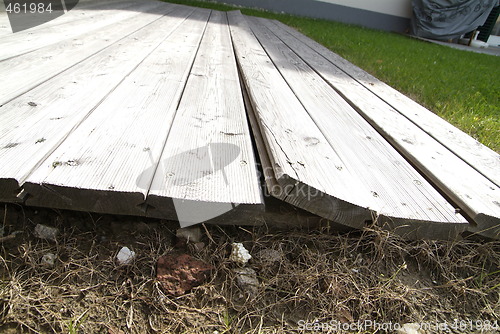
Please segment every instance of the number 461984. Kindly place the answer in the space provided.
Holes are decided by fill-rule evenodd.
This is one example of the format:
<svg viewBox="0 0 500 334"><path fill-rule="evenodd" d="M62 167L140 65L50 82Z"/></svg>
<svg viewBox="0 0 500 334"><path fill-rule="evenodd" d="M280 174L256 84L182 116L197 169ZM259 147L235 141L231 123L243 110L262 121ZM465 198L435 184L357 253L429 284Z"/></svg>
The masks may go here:
<svg viewBox="0 0 500 334"><path fill-rule="evenodd" d="M11 13L17 14L22 13L44 13L49 12L47 13L52 13L52 4L49 2L48 4L40 3L28 3L30 4L22 3L24 4L16 3L9 3L6 8L6 12L10 14Z"/></svg>

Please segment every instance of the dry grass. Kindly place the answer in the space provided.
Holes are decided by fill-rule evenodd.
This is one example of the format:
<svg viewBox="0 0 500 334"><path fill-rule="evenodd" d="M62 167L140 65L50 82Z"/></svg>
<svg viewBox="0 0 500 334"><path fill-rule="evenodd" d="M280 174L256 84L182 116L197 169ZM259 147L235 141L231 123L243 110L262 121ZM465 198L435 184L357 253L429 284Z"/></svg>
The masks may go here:
<svg viewBox="0 0 500 334"><path fill-rule="evenodd" d="M14 239L4 241L0 262L0 332L88 333L296 333L302 320L324 323L334 320L348 322L368 320L380 322L449 322L455 320L498 320L500 316L500 259L498 242L464 240L459 242L425 241L407 242L387 232L371 229L355 233L342 234L326 230L273 231L264 226L250 229L230 227L207 226L206 247L198 254L191 247L187 251L215 267L211 280L182 297L174 298L165 295L155 277L155 266L157 258L172 251L176 224L164 221L39 210L37 214L31 210L10 206L0 212L7 233L17 230L25 231ZM249 265L258 273L261 284L257 296L250 297L235 284L233 269L235 265L228 260L230 242L242 242L254 257ZM37 222L61 228L61 235L56 243L37 239L31 234ZM138 255L132 266L118 266L113 259L122 245L132 248ZM42 266L40 259L49 252L58 255L55 267ZM273 249L280 258L274 262L264 261L261 251ZM355 333L374 332L369 329Z"/></svg>

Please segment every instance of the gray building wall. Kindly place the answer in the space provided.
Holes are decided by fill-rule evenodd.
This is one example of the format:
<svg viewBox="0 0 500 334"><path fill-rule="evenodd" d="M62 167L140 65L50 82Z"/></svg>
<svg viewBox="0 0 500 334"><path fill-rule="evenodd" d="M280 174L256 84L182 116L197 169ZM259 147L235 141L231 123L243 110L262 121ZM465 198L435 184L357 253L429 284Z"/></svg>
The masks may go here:
<svg viewBox="0 0 500 334"><path fill-rule="evenodd" d="M371 28L389 31L404 32L409 28L410 23L409 0L396 0L402 2L402 4L408 8L399 9L399 12L403 12L402 16L384 13L384 8L380 11L375 11L352 7L330 2L310 0L224 0L220 2L223 2L247 7L264 9L275 12L284 12L289 14L330 20L359 25ZM348 3L348 1L343 1L343 3ZM376 0L366 0L369 1L378 1Z"/></svg>

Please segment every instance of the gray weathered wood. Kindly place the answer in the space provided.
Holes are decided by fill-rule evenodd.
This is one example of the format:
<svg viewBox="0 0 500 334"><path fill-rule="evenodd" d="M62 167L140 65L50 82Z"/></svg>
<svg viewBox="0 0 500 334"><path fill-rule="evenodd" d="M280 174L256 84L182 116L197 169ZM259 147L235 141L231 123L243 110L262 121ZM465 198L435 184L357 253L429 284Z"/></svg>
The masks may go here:
<svg viewBox="0 0 500 334"><path fill-rule="evenodd" d="M126 18L137 17L150 11L153 16L156 10L160 9L159 16L162 16L160 8L172 6L166 3L145 1L146 2L137 2L128 8L115 10L110 9L94 10L90 11L90 15L86 15L84 19L79 17L77 12L70 11L59 18L65 19L65 23L55 25L54 23L45 25L41 25L28 30L0 37L0 61L21 55L38 49L47 46L52 45L66 39L70 40L80 35L95 32L108 26L114 26L115 29L118 23ZM52 21L58 23L58 18ZM69 20L72 16L76 20Z"/></svg>
<svg viewBox="0 0 500 334"><path fill-rule="evenodd" d="M290 46L313 68L343 96L380 133L423 174L461 209L463 213L473 220L469 230L491 237L498 237L500 230L500 189L493 183L411 121L390 106L358 82L339 69L312 48L297 48L298 38L280 25L276 25L273 31L277 34Z"/></svg>
<svg viewBox="0 0 500 334"><path fill-rule="evenodd" d="M173 31L182 23L182 19L188 16L193 9L180 8L175 14L178 19L166 17L151 24L126 38L120 43L114 45L91 57L16 99L0 107L2 120L0 124L0 188L2 201L14 198L17 190L26 179L65 139L121 82L131 72Z"/></svg>
<svg viewBox="0 0 500 334"><path fill-rule="evenodd" d="M372 218L372 212L367 207L371 207L371 199L367 197L364 187L350 172L311 119L301 104L275 67L252 33L241 13L233 12L228 14L232 38L243 79L248 91L250 99L256 113L268 155L271 161L276 179L285 193L285 201L337 222L352 226L359 227ZM311 145L312 139L316 145Z"/></svg>
<svg viewBox="0 0 500 334"><path fill-rule="evenodd" d="M500 186L500 155L427 109L378 79L334 53L318 43L299 33L295 30L275 20L275 24L295 37L305 44L309 46L344 72L383 100L402 115L410 120L417 126L428 134L498 186Z"/></svg>
<svg viewBox="0 0 500 334"><path fill-rule="evenodd" d="M172 211L170 205L174 204L177 217L183 227L204 221L233 209L240 204L262 204L260 188L248 125L246 119L242 93L239 86L238 74L225 13L213 11L203 38L175 117L155 177L148 195L147 203L152 206L151 210L167 213Z"/></svg>
<svg viewBox="0 0 500 334"><path fill-rule="evenodd" d="M138 3L134 0L106 1L92 1L88 2L80 0L78 4L71 11L67 11L65 14L47 22L35 26L17 33L16 33L20 38L19 43L27 43L26 38L35 33L38 33L37 30L42 30L41 34L45 32L51 34L57 31L57 27L60 26L66 28L68 23L81 21L91 19L102 19L107 10L117 13L130 9L132 10L137 7ZM10 26L10 22L6 13L0 11L0 15L5 13L5 19L7 23L9 35L12 34L12 30ZM146 0L142 2L153 2L154 0ZM56 29L50 29L48 28L56 27ZM9 36L6 40L10 40ZM1 36L0 39L4 39Z"/></svg>
<svg viewBox="0 0 500 334"><path fill-rule="evenodd" d="M134 6L135 0L119 1L84 1L80 0L78 4L68 13L65 13L71 15L64 15L54 20L49 21L43 24L25 30L21 35L32 32L38 29L43 29L51 26L55 26L71 22L76 22L77 20L84 19L89 16L92 16L92 10L114 9L115 10L126 9ZM3 1L0 1L0 37L13 34L8 16L5 10ZM20 41L22 43L22 37Z"/></svg>
<svg viewBox="0 0 500 334"><path fill-rule="evenodd" d="M457 157L458 148L451 152L435 140L434 129L421 130L433 119L421 114L426 122L417 125L403 116L396 104L405 100L400 97L384 102L381 93L371 89L379 84L342 62L342 70L333 65L331 55L294 31L267 20L258 20L250 28L241 14L229 14L232 25L229 29L224 14L214 11L208 23L210 11L169 4L120 2L88 4L42 26L17 34L18 46L9 35L2 35L0 14L0 52L12 52L12 58L0 62L0 118L0 201L23 201L29 205L109 213L143 215L161 218L177 218L187 224L213 218L207 222L250 224L288 220L280 215L281 206L270 197L262 198L244 108L246 103L268 187L274 196L331 220L359 228L368 220L377 218L399 233L411 237L448 237L460 231L465 222L398 153L402 154L448 197L461 207L475 225L468 230L498 238L498 187ZM234 52L242 74L243 86L240 90ZM293 214L298 224L308 214L298 210ZM33 64L43 57L45 69ZM139 12L124 13L129 5ZM480 167L482 173L493 180L493 176ZM92 23L88 30L83 28L83 22ZM196 213L186 219L182 213ZM461 175L461 180L452 180L454 175ZM94 24L100 16L104 23ZM170 16L159 18L172 9ZM382 93L391 96L389 88Z"/></svg>
<svg viewBox="0 0 500 334"><path fill-rule="evenodd" d="M159 32L166 33L174 26L176 30L137 67L120 84L54 152L34 174L28 178L25 188L32 195L26 203L34 205L47 200L39 190L47 188L65 198L58 206L87 211L123 214L144 214L144 202L160 157L171 123L210 13L209 10L197 9L188 21L181 17L170 17L164 20L164 26L157 27Z"/></svg>
<svg viewBox="0 0 500 334"><path fill-rule="evenodd" d="M240 84L243 94L245 106L249 122L251 126L251 133L255 143L260 160L261 170L258 172L263 174L264 182L263 186L264 196L264 204L265 208L264 212L260 213L247 214L246 220L251 217L252 221L255 221L274 226L291 228L292 227L299 227L316 228L324 226L331 227L341 231L346 231L351 230L344 225L338 224L326 219L284 202L285 197L275 177L273 169L269 158L267 152L255 113L244 84L240 82Z"/></svg>
<svg viewBox="0 0 500 334"><path fill-rule="evenodd" d="M0 70L3 74L0 78L0 87L4 87L0 93L0 105L4 104L16 97L24 93L82 61L121 40L136 31L161 18L161 14L167 14L179 6L172 5L156 9L156 14L145 13L126 18L116 24L112 24L96 31L92 31L72 39L65 39L61 42L46 46L32 52L0 62ZM0 40L0 48L3 46Z"/></svg>
<svg viewBox="0 0 500 334"><path fill-rule="evenodd" d="M373 210L378 214L377 220L382 226L386 221L396 233L412 234L412 238L454 238L466 229L468 223L462 216L455 213L455 208L442 196L365 120L326 82L285 44L266 27L268 20L246 17L251 24L251 28L286 81L330 144L335 150L346 166L362 182L373 197ZM293 46L296 51L309 47L297 43Z"/></svg>
<svg viewBox="0 0 500 334"><path fill-rule="evenodd" d="M10 23L8 19L8 17L6 13L0 10L0 37L6 35L13 33L10 27ZM0 3L0 6L3 6L3 3Z"/></svg>

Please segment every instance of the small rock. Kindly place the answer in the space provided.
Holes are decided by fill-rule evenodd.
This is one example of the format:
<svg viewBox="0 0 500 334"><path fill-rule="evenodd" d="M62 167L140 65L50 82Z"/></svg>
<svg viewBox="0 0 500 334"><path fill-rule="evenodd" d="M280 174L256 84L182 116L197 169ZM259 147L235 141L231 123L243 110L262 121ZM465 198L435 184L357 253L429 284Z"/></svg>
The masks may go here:
<svg viewBox="0 0 500 334"><path fill-rule="evenodd" d="M232 243L232 250L229 260L242 265L248 262L252 257L249 253L245 248L242 243Z"/></svg>
<svg viewBox="0 0 500 334"><path fill-rule="evenodd" d="M185 228L181 228L176 231L176 234L177 238L181 238L186 239L188 243L197 243L201 241L202 235L201 229L198 227L187 227Z"/></svg>
<svg viewBox="0 0 500 334"><path fill-rule="evenodd" d="M212 266L194 258L187 254L169 254L159 258L157 264L157 279L162 285L166 293L173 296L180 296L191 290L194 287L201 285L210 277L210 273L213 268Z"/></svg>
<svg viewBox="0 0 500 334"><path fill-rule="evenodd" d="M401 328L397 329L395 333L398 334L422 334L426 333L419 327L421 327L420 324L416 323L407 323L403 325L402 324Z"/></svg>
<svg viewBox="0 0 500 334"><path fill-rule="evenodd" d="M39 238L54 241L56 241L59 231L57 228L51 227L42 224L38 224L35 226L34 233L37 238Z"/></svg>
<svg viewBox="0 0 500 334"><path fill-rule="evenodd" d="M41 259L41 264L44 266L50 267L54 267L55 263L55 261L57 258L58 257L54 254L52 253L48 253L44 255L43 256Z"/></svg>
<svg viewBox="0 0 500 334"><path fill-rule="evenodd" d="M236 275L236 281L237 285L249 295L253 297L257 295L258 291L259 283L257 276L257 274L253 269L249 268L239 268L233 270Z"/></svg>
<svg viewBox="0 0 500 334"><path fill-rule="evenodd" d="M127 247L122 247L124 248L121 248L116 257L117 260L120 265L127 265L131 263L134 259L136 254L131 250Z"/></svg>

